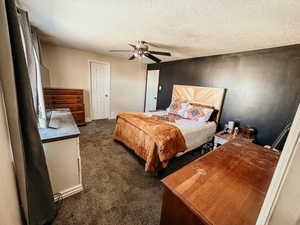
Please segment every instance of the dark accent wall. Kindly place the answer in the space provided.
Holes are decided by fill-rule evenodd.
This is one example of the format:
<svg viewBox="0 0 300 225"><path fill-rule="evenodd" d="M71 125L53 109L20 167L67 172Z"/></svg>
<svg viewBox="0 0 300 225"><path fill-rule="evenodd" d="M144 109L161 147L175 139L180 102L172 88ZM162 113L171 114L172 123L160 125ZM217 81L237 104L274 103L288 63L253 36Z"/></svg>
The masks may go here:
<svg viewBox="0 0 300 225"><path fill-rule="evenodd" d="M272 143L282 130L287 123L292 120L300 102L300 45L291 46L260 50L232 54L195 58L168 62L157 64L148 64L147 70L160 69L160 78L159 83L163 88L158 94L158 109L164 109L169 105L171 100L172 90L174 84L207 86L208 87L222 87L227 89L220 126L223 128L224 124L229 120L239 121L241 125L247 125L256 128L258 133L256 143L263 145Z"/></svg>

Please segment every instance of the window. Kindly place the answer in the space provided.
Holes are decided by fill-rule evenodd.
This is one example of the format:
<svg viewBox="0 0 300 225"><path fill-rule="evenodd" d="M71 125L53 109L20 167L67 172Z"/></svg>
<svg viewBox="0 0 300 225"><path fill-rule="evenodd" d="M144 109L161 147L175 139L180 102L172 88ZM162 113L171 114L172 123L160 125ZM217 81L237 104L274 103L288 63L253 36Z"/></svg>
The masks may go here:
<svg viewBox="0 0 300 225"><path fill-rule="evenodd" d="M42 78L41 61L40 54L39 41L37 35L31 28L29 21L27 12L21 9L18 9L18 17L20 26L20 30L25 57L27 65L30 82L31 86L34 105L36 113L38 119L38 123L40 127L47 127L46 113L44 99L42 83Z"/></svg>

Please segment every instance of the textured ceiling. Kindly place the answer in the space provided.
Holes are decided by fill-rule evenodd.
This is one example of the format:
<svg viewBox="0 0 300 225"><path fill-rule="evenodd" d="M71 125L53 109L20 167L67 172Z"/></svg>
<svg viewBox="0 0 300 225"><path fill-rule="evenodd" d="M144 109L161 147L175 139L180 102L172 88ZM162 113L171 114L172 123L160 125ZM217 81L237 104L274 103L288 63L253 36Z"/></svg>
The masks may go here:
<svg viewBox="0 0 300 225"><path fill-rule="evenodd" d="M171 60L243 51L281 46L300 43L300 0L294 0L183 0L46 0L19 0L19 5L23 8L28 10L30 19L33 25L37 27L42 33L42 38L52 43L95 52L100 54L129 57L129 53L110 53L109 49L129 49L128 42L133 43L137 40L145 40L172 52L173 57L160 57L166 60Z"/></svg>

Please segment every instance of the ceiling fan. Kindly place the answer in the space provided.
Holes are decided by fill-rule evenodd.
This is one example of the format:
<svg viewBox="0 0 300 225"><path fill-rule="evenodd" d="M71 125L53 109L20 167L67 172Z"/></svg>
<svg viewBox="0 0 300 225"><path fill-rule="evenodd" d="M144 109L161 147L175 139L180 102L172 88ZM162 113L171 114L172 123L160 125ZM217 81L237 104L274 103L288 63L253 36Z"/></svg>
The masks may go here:
<svg viewBox="0 0 300 225"><path fill-rule="evenodd" d="M145 41L137 41L137 45L134 45L129 43L127 44L133 48L132 50L110 50L110 52L130 52L134 54L127 60L132 60L136 58L139 58L146 57L152 60L157 63L161 62L161 59L160 59L153 55L171 56L171 53L169 52L155 51L151 51L150 52L149 47L151 44Z"/></svg>

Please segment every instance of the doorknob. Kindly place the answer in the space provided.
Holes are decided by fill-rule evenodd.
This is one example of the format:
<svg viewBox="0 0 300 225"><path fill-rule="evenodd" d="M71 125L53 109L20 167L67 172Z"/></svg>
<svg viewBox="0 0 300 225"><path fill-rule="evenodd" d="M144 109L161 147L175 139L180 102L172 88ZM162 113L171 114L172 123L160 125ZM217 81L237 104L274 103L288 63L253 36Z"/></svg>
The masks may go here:
<svg viewBox="0 0 300 225"><path fill-rule="evenodd" d="M157 99L157 97L154 97L154 99Z"/></svg>
<svg viewBox="0 0 300 225"><path fill-rule="evenodd" d="M108 94L105 94L105 97L108 97Z"/></svg>

